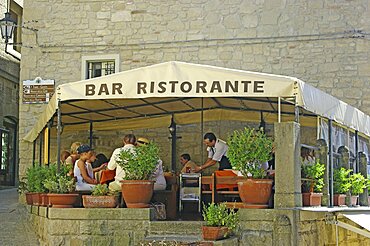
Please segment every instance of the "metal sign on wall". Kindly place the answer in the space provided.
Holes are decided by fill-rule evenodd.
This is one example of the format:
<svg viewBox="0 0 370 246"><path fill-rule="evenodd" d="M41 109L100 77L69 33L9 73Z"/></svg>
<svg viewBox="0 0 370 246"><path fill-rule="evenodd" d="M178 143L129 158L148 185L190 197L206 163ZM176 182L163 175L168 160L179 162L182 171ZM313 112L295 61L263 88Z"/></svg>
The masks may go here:
<svg viewBox="0 0 370 246"><path fill-rule="evenodd" d="M23 94L22 99L23 103L48 103L50 99L53 95L55 91L55 84L54 80L43 80L42 78L38 77L34 79L36 80L29 80L23 81Z"/></svg>

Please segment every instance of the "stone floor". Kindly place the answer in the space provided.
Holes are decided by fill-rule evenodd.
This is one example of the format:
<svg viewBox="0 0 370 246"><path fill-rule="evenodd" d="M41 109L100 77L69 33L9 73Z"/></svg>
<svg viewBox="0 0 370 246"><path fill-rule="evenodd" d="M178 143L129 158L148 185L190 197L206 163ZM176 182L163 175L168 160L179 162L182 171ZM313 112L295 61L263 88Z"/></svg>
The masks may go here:
<svg viewBox="0 0 370 246"><path fill-rule="evenodd" d="M27 223L25 207L18 203L18 194L16 188L12 188L8 189L0 189L0 245L3 246L16 246L25 245L34 246L39 245L39 243L36 235L29 224Z"/></svg>

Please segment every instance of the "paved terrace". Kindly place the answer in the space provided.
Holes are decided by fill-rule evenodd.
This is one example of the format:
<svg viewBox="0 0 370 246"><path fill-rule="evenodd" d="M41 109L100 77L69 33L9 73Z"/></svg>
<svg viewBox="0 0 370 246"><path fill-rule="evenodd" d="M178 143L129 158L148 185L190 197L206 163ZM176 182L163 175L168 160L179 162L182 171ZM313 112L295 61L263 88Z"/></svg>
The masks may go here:
<svg viewBox="0 0 370 246"><path fill-rule="evenodd" d="M34 231L32 230L31 225L27 220L25 206L18 203L18 194L16 188L9 189L0 189L0 246L21 246L25 245L34 246L39 245L39 242Z"/></svg>

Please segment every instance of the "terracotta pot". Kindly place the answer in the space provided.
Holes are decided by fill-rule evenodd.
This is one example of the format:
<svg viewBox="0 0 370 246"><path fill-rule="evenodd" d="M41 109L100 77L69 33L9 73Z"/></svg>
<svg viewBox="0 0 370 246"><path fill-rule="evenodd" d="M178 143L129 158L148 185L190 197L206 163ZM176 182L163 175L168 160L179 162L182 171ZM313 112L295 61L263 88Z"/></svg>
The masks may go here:
<svg viewBox="0 0 370 246"><path fill-rule="evenodd" d="M210 240L214 241L225 238L228 236L229 229L226 227L216 227L206 226L202 226L202 231L203 239L206 240Z"/></svg>
<svg viewBox="0 0 370 246"><path fill-rule="evenodd" d="M122 180L121 183L122 195L126 204L128 208L147 208L149 207L149 203L152 197L153 193L154 185L154 181L144 180Z"/></svg>
<svg viewBox="0 0 370 246"><path fill-rule="evenodd" d="M309 192L311 193L302 193L302 200L303 206L321 206L321 202L323 194L321 193L315 193Z"/></svg>
<svg viewBox="0 0 370 246"><path fill-rule="evenodd" d="M351 206L357 206L357 204L359 196L358 195L356 196L351 196L350 198L351 204L350 202Z"/></svg>
<svg viewBox="0 0 370 246"><path fill-rule="evenodd" d="M334 206L342 206L346 205L345 201L346 195L344 194L334 194Z"/></svg>
<svg viewBox="0 0 370 246"><path fill-rule="evenodd" d="M243 202L247 204L253 204L264 205L261 207L267 207L271 195L272 189L273 180L269 179L249 179L250 178L238 182L238 188L240 197Z"/></svg>
<svg viewBox="0 0 370 246"><path fill-rule="evenodd" d="M72 208L78 197L80 195L71 193L67 194L59 194L49 193L51 194L47 194L47 195L49 199L49 204L54 208Z"/></svg>
<svg viewBox="0 0 370 246"><path fill-rule="evenodd" d="M27 205L32 205L33 204L32 193L28 192L26 194L25 192L26 201Z"/></svg>
<svg viewBox="0 0 370 246"><path fill-rule="evenodd" d="M116 196L98 196L84 195L82 196L83 202L83 206L86 208L113 208L117 206L118 202L118 197Z"/></svg>
<svg viewBox="0 0 370 246"><path fill-rule="evenodd" d="M34 192L36 193L32 193L32 199L33 205L41 205L42 203L41 193L42 194L44 193Z"/></svg>
<svg viewBox="0 0 370 246"><path fill-rule="evenodd" d="M42 193L41 196L41 204L39 205L44 206L46 207L49 206L49 199L47 195L47 193Z"/></svg>

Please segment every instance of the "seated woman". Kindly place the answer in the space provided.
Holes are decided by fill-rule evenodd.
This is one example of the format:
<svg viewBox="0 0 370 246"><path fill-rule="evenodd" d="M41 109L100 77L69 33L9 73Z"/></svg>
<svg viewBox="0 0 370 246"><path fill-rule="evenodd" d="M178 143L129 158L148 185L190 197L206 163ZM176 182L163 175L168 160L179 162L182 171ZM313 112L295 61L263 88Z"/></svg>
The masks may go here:
<svg viewBox="0 0 370 246"><path fill-rule="evenodd" d="M198 172L200 168L199 166L192 161L190 155L186 153L180 156L180 162L183 166L182 170L181 168L181 173L191 173Z"/></svg>
<svg viewBox="0 0 370 246"><path fill-rule="evenodd" d="M70 171L67 175L73 177L74 176L73 172L73 168L75 164L75 162L79 159L79 155L77 151L78 147L82 144L79 142L75 142L71 144L70 154L65 160L64 164L70 166Z"/></svg>
<svg viewBox="0 0 370 246"><path fill-rule="evenodd" d="M159 159L155 170L152 176L152 179L155 180L154 186L154 190L165 190L166 188L166 180L164 176L162 161L162 160ZM149 140L145 138L141 137L137 139L137 146L140 146L145 145L149 143Z"/></svg>
<svg viewBox="0 0 370 246"><path fill-rule="evenodd" d="M75 163L74 168L74 175L77 181L76 184L76 190L79 191L91 191L98 182L94 178L93 170L90 162L89 161L92 155L89 145L80 145L77 150L77 154L78 153L80 157L79 158Z"/></svg>

